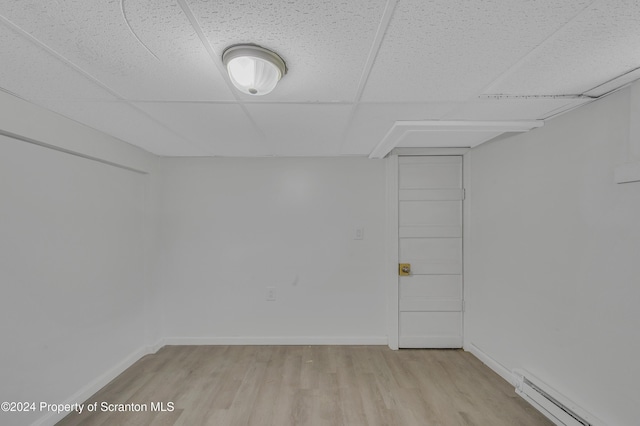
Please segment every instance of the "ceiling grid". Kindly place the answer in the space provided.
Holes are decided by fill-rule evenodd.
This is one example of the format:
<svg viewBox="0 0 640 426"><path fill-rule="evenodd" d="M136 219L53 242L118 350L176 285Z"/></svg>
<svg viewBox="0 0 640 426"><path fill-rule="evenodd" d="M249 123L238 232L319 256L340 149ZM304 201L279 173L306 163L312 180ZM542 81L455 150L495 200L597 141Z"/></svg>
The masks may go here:
<svg viewBox="0 0 640 426"><path fill-rule="evenodd" d="M353 104L350 110L347 122L352 123L357 112L358 106L360 102L376 58L394 13L397 4L397 0L387 0L387 2L374 39L371 46L367 60L361 74ZM347 142L351 126L347 126L343 131L340 138L341 152L344 152L344 147Z"/></svg>
<svg viewBox="0 0 640 426"><path fill-rule="evenodd" d="M197 19L188 5L184 0L176 0L187 17L190 24L197 35L203 46L207 51L220 74L220 78L224 80L237 103L238 103L244 114L259 137L259 140L253 140L254 144L264 143L266 138L264 133L257 124L245 106L240 100L240 96L234 89L232 84L225 76L226 71L222 62L218 60L221 58L222 52L216 52L204 33ZM273 147L269 147L267 150L261 149L255 150L262 155L271 155L274 151Z"/></svg>
<svg viewBox="0 0 640 426"><path fill-rule="evenodd" d="M0 0L0 89L156 154L168 156L369 156L379 143L431 147L476 144L469 130L486 122L535 123L579 106L637 78L640 61L640 3L632 0L576 0L571 2L511 0L315 0L284 1L236 0L217 1L185 0L58 0L54 2ZM254 97L235 91L220 57L227 46L239 43L257 43L280 54L290 69L271 94ZM469 122L463 133L456 133L456 122ZM451 123L452 128L441 132L435 122ZM421 121L425 126L398 124Z"/></svg>

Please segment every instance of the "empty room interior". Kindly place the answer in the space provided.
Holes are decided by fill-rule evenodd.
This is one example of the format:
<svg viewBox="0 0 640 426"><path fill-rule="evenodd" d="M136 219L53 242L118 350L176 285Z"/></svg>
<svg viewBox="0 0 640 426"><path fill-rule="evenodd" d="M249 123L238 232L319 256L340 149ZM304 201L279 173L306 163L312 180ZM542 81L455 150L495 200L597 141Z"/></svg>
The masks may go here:
<svg viewBox="0 0 640 426"><path fill-rule="evenodd" d="M640 422L640 84L640 2L627 0L318 0L314 1L92 0L0 0L0 362L0 425L502 425L633 426Z"/></svg>

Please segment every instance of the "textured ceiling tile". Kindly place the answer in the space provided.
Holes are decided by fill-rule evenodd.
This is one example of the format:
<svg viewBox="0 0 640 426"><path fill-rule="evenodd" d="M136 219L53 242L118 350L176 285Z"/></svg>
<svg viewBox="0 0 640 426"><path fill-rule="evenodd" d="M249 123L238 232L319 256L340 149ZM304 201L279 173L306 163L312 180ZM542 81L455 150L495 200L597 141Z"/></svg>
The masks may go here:
<svg viewBox="0 0 640 426"><path fill-rule="evenodd" d="M564 2L553 0L538 1L508 0L469 1L464 0L400 0L381 47L362 98L368 101L436 101L440 100L461 101L478 94L486 86L588 5L591 0Z"/></svg>
<svg viewBox="0 0 640 426"><path fill-rule="evenodd" d="M596 2L576 19L562 29L523 61L504 78L488 89L487 93L517 94L522 95L535 94L540 95L581 94L605 82L640 66L640 3L636 0L605 0Z"/></svg>
<svg viewBox="0 0 640 426"><path fill-rule="evenodd" d="M247 108L250 114L264 133L270 146L276 147L276 156L332 156L339 155L341 140L347 124L352 107L348 105L276 104L248 104Z"/></svg>
<svg viewBox="0 0 640 426"><path fill-rule="evenodd" d="M211 155L207 151L185 140L151 119L144 113L124 102L104 102L45 100L37 102L44 107L110 135L155 154L165 156L202 156Z"/></svg>
<svg viewBox="0 0 640 426"><path fill-rule="evenodd" d="M269 96L269 101L285 100L294 101L352 101L356 93L362 72L386 3L384 0L340 0L263 1L258 0L212 1L186 0L217 54L221 55L228 46L239 43L255 43L278 52L288 64L289 72L274 91Z"/></svg>
<svg viewBox="0 0 640 426"><path fill-rule="evenodd" d="M115 99L110 93L88 79L84 76L37 45L21 36L12 29L0 22L0 86L7 91L12 92L27 100L31 100L39 98L53 98L111 100Z"/></svg>
<svg viewBox="0 0 640 426"><path fill-rule="evenodd" d="M204 147L210 154L218 156L266 156L275 154L274 149L265 142L239 105L233 104L182 103L136 103L138 107L197 146Z"/></svg>
<svg viewBox="0 0 640 426"><path fill-rule="evenodd" d="M443 102L441 103L401 104L362 104L358 106L350 125L341 153L347 155L368 155L398 120L436 120L441 118L455 107L454 103Z"/></svg>
<svg viewBox="0 0 640 426"><path fill-rule="evenodd" d="M62 0L54 1L26 0L18 2L10 0L0 0L0 14L43 43L103 83L126 99L163 100L231 100L233 97L223 77L197 36L182 10L174 0L127 0L121 1L83 0Z"/></svg>
<svg viewBox="0 0 640 426"><path fill-rule="evenodd" d="M580 93L640 64L640 2L627 0L529 0L399 0L362 97L366 102L353 109L352 103L385 9L386 0L303 0L299 1L253 0L0 0L0 87L88 125L160 155L297 156L367 155L397 120L460 119L484 120L533 119L579 103L562 99L493 101L476 97L484 89L484 94L545 95ZM259 98L233 93L220 69L221 53L228 45L252 41L281 53L291 69L271 95ZM407 132L399 146L456 146L477 143L472 134ZM189 20L195 18L215 52L212 59ZM113 102L116 95L139 103ZM15 25L45 45L48 50L18 30ZM236 97L248 101L244 106L234 103ZM113 93L91 80L91 76L108 87ZM192 16L181 8L188 3Z"/></svg>
<svg viewBox="0 0 640 426"><path fill-rule="evenodd" d="M555 112L567 107L573 106L579 100L573 99L551 99L516 99L478 100L462 104L457 108L446 115L443 119L464 120L510 120L533 119L544 119Z"/></svg>

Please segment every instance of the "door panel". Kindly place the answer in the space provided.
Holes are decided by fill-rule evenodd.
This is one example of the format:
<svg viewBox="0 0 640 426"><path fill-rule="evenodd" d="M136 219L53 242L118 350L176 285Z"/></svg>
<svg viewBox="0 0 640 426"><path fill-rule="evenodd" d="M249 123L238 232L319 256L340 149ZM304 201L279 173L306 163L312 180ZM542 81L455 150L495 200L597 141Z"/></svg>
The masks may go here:
<svg viewBox="0 0 640 426"><path fill-rule="evenodd" d="M400 263L410 263L412 271L414 275L427 274L462 274L462 243L461 238L401 238L399 245Z"/></svg>
<svg viewBox="0 0 640 426"><path fill-rule="evenodd" d="M453 226L449 227L443 226L422 226L418 227L403 227L399 229L399 238L415 238L422 237L443 238L447 237L451 238L458 237L462 237L462 228L458 226Z"/></svg>
<svg viewBox="0 0 640 426"><path fill-rule="evenodd" d="M399 215L400 227L435 226L460 227L461 219L461 211L459 201L400 201Z"/></svg>
<svg viewBox="0 0 640 426"><path fill-rule="evenodd" d="M400 299L421 298L435 298L439 299L446 298L462 299L462 275L415 275L407 277L400 277Z"/></svg>
<svg viewBox="0 0 640 426"><path fill-rule="evenodd" d="M400 312L400 328L399 343L400 347L411 348L421 347L436 348L445 348L460 347L460 331L462 327L462 318L459 312Z"/></svg>
<svg viewBox="0 0 640 426"><path fill-rule="evenodd" d="M419 201L423 200L430 201L436 201L451 200L453 201L462 199L462 189L403 189L399 191L399 201Z"/></svg>
<svg viewBox="0 0 640 426"><path fill-rule="evenodd" d="M462 189L462 179L461 168L462 160L460 156L453 157L399 157L399 189Z"/></svg>
<svg viewBox="0 0 640 426"><path fill-rule="evenodd" d="M400 263L411 263L411 275L399 277L399 347L462 347L462 201L464 194L462 186L462 158L458 156L426 157L399 157L398 243Z"/></svg>
<svg viewBox="0 0 640 426"><path fill-rule="evenodd" d="M458 298L445 299L423 298L412 298L410 299L400 299L400 306L401 312L423 312L427 311L438 312L457 312L461 310L461 300Z"/></svg>

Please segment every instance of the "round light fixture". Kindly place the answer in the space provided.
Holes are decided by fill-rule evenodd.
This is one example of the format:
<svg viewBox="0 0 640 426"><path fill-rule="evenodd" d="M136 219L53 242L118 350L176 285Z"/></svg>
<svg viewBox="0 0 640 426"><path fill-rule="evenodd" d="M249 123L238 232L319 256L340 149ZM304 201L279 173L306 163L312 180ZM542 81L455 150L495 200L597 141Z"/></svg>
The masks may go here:
<svg viewBox="0 0 640 426"><path fill-rule="evenodd" d="M265 95L271 92L275 87L278 82L287 71L286 65L282 58L276 53L262 47L250 44L244 44L230 46L223 52L222 59L227 69L231 81L236 88L242 92L251 95Z"/></svg>

